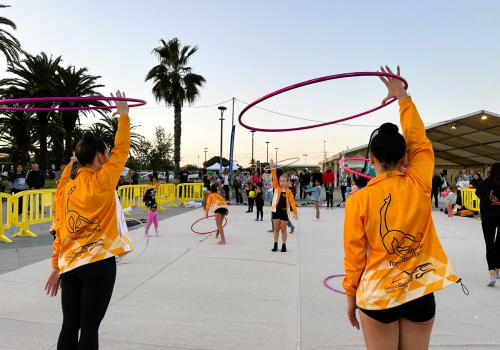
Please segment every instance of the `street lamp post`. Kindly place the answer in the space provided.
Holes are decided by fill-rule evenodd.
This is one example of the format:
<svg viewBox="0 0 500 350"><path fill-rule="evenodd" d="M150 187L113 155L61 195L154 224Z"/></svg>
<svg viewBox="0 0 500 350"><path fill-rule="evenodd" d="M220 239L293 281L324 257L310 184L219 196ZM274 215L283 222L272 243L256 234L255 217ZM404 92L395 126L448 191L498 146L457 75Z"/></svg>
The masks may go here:
<svg viewBox="0 0 500 350"><path fill-rule="evenodd" d="M218 108L221 112L221 119L220 117L221 123L221 133L220 152L220 173L222 173L222 159L223 141L223 120L224 122L223 116L224 112L227 108L223 106L219 106Z"/></svg>
<svg viewBox="0 0 500 350"><path fill-rule="evenodd" d="M207 156L207 150L209 149L205 148L204 149L205 155L205 159L204 168L206 166Z"/></svg>
<svg viewBox="0 0 500 350"><path fill-rule="evenodd" d="M305 169L307 166L307 158L308 154L303 154L303 155L305 158Z"/></svg>
<svg viewBox="0 0 500 350"><path fill-rule="evenodd" d="M278 161L277 154L278 148L275 148L276 154L276 156L275 165Z"/></svg>
<svg viewBox="0 0 500 350"><path fill-rule="evenodd" d="M267 153L266 160L267 164L269 164L269 160L268 156L269 152L268 147L270 142L268 141L266 142L267 146Z"/></svg>
<svg viewBox="0 0 500 350"><path fill-rule="evenodd" d="M199 167L199 160L200 156L198 156L198 169Z"/></svg>
<svg viewBox="0 0 500 350"><path fill-rule="evenodd" d="M324 159L328 158L327 157L326 152L326 141L324 141Z"/></svg>
<svg viewBox="0 0 500 350"><path fill-rule="evenodd" d="M252 149L251 166L253 170L254 167L254 138L255 130L253 130L251 131L252 135Z"/></svg>

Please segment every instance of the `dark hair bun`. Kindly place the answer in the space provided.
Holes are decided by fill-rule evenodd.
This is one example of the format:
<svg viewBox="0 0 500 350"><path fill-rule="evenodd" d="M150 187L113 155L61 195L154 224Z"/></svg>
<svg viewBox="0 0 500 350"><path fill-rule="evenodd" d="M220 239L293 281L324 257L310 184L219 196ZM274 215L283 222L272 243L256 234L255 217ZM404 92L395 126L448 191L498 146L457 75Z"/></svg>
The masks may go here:
<svg viewBox="0 0 500 350"><path fill-rule="evenodd" d="M82 139L85 143L89 143L95 141L95 138L92 132L87 131L87 132L84 133Z"/></svg>
<svg viewBox="0 0 500 350"><path fill-rule="evenodd" d="M399 129L397 125L390 123L385 123L379 127L379 134L387 135L388 134L397 134L399 131Z"/></svg>

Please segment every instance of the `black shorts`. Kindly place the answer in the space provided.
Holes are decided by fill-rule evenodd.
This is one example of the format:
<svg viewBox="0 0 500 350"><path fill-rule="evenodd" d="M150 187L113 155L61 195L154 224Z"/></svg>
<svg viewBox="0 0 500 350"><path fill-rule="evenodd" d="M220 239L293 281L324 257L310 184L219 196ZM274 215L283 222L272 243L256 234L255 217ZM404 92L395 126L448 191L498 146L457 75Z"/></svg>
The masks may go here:
<svg viewBox="0 0 500 350"><path fill-rule="evenodd" d="M285 210L276 209L276 212L272 212L272 219L274 220L278 220L278 219L283 221L287 221L287 223L289 219L288 216L287 211Z"/></svg>
<svg viewBox="0 0 500 350"><path fill-rule="evenodd" d="M214 211L216 212L214 213L218 214L227 215L228 213L228 209L224 208L220 208Z"/></svg>
<svg viewBox="0 0 500 350"><path fill-rule="evenodd" d="M399 306L383 310L371 310L359 309L365 314L375 320L385 324L388 324L398 320L403 317L413 322L426 322L430 320L434 317L436 305L434 295L435 294L431 293L424 296Z"/></svg>

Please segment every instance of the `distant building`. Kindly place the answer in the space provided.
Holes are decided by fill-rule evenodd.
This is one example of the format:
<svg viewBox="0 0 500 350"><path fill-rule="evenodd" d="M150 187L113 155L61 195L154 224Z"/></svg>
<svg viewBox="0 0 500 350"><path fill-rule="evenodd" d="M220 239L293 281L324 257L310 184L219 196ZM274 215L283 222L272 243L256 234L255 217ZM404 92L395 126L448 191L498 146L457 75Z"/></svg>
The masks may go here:
<svg viewBox="0 0 500 350"><path fill-rule="evenodd" d="M480 171L486 175L488 166L496 162L500 162L500 115L488 111L482 110L426 127L427 136L432 143L435 157L435 170L439 173L444 173L450 184L454 184L455 177L461 169L466 168L468 174L469 170ZM337 162L341 159L348 158L367 158L367 144L347 150L344 150L320 162L319 166L323 169L330 165L335 173L339 174L341 169ZM349 161L349 168L360 171L364 168L364 162Z"/></svg>

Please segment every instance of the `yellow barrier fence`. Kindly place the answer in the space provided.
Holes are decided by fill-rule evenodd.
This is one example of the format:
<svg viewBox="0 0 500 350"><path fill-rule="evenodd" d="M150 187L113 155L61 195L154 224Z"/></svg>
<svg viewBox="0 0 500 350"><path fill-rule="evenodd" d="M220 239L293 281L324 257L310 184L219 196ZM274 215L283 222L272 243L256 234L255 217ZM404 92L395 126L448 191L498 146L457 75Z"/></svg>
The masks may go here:
<svg viewBox="0 0 500 350"><path fill-rule="evenodd" d="M53 199L56 189L41 189L35 190L24 191L14 194L0 193L0 197L2 202L0 206L0 240L9 243L13 243L5 234L5 230L13 226L19 227L19 231L12 236L14 237L25 235L32 237L37 237L34 233L30 231L30 225L35 224L52 221L54 217ZM179 200L181 205L185 205L186 201L203 200L202 183L187 183L178 185L172 184L162 184L157 190L156 199L157 197L158 210L166 210L160 205L167 204L167 207L177 207L174 200ZM147 184L145 185L133 185L121 186L117 191L119 197L120 197L123 209L129 207L135 204L139 206L144 206L143 198L144 190L152 186ZM148 210L145 207L143 211Z"/></svg>
<svg viewBox="0 0 500 350"><path fill-rule="evenodd" d="M186 183L177 185L177 191L176 198L180 201L180 205L184 205L187 200L195 201L198 200L203 200L203 194L202 190L203 186L203 183Z"/></svg>
<svg viewBox="0 0 500 350"><path fill-rule="evenodd" d="M19 232L18 232L12 236L15 237L22 235L26 235L32 237L37 237L29 228L30 224L35 224L52 221L54 217L53 198L55 193L55 189L41 189L39 190L33 190L25 191L12 195L13 206L12 217L12 224L20 228Z"/></svg>
<svg viewBox="0 0 500 350"><path fill-rule="evenodd" d="M0 205L0 240L1 240L7 243L13 243L5 234L5 230L11 227L12 223L11 221L12 217L11 213L12 207L12 196L8 194L4 193L0 193L1 202ZM5 205L5 211L4 208L4 203Z"/></svg>
<svg viewBox="0 0 500 350"><path fill-rule="evenodd" d="M462 205L469 210L478 211L480 210L480 201L478 197L477 197L475 193L476 189L463 189L461 192L462 201Z"/></svg>

